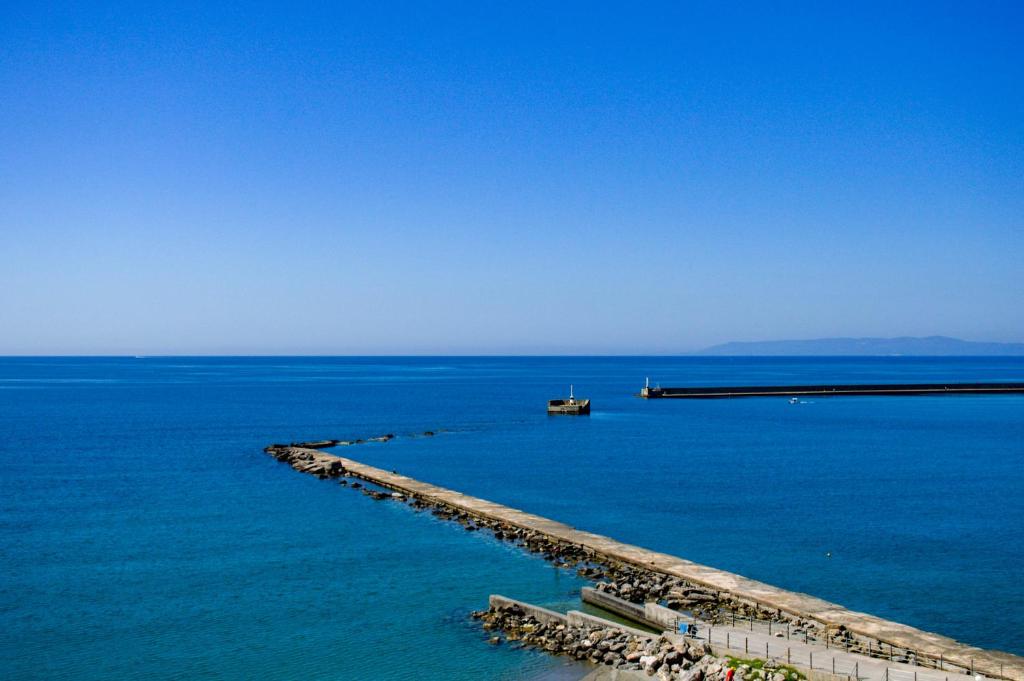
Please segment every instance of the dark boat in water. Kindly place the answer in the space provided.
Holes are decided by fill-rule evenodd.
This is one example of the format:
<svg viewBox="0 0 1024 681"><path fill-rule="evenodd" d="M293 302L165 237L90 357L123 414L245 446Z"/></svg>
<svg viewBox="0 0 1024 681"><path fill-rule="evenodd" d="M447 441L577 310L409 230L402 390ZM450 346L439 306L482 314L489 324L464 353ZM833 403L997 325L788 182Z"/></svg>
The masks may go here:
<svg viewBox="0 0 1024 681"><path fill-rule="evenodd" d="M573 394L573 387L571 384L570 389L570 395L568 399L556 399L548 401L547 410L548 414L560 414L581 415L590 413L590 399L584 399L577 400Z"/></svg>

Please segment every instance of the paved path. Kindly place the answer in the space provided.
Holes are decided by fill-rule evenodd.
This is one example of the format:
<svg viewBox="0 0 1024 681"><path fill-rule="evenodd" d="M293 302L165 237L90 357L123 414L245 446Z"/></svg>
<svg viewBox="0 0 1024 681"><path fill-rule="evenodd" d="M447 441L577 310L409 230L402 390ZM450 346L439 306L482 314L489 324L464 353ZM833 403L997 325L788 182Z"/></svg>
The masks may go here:
<svg viewBox="0 0 1024 681"><path fill-rule="evenodd" d="M711 588L774 609L834 626L844 625L853 633L901 648L911 649L936 658L942 656L952 663L965 668L973 668L991 677L1003 676L1016 681L1024 681L1024 658L1004 652L980 649L937 634L931 633L865 613L857 612L806 594L788 591L731 573L695 563L678 557L622 543L610 538L576 529L565 524L370 466L338 456L349 473L375 484L442 503L482 517L501 521L517 527L539 532L553 539L582 546L605 556Z"/></svg>
<svg viewBox="0 0 1024 681"><path fill-rule="evenodd" d="M969 681L972 677L961 672L945 671L882 659L862 654L846 652L843 648L827 648L819 643L807 643L799 636L787 638L771 635L766 631L757 630L753 631L743 626L710 626L705 623L698 623L696 638L710 642L717 653L746 658L773 659L780 663L859 679L863 681Z"/></svg>

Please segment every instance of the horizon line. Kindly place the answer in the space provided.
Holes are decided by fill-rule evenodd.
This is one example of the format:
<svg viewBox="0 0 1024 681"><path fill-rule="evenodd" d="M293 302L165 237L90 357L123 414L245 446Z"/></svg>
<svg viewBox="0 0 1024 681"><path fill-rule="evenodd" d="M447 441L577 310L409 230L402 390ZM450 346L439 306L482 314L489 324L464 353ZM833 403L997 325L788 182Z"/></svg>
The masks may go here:
<svg viewBox="0 0 1024 681"><path fill-rule="evenodd" d="M429 353L392 354L256 353L188 353L176 354L158 353L137 355L133 354L98 353L88 354L57 353L51 354L0 354L0 359L161 359L186 358L673 358L690 357L704 359L725 359L810 358L974 358L981 359L1004 358L1024 358L1024 354L910 354L897 353L877 354L751 354L747 355L717 354L705 354L701 351L685 353L572 353L568 354L508 353L433 354Z"/></svg>

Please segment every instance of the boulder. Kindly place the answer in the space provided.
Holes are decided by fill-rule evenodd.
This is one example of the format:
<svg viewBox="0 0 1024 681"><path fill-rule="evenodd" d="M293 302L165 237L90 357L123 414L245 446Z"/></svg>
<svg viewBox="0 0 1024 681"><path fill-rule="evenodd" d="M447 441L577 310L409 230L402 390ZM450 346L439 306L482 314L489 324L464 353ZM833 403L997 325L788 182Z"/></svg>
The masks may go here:
<svg viewBox="0 0 1024 681"><path fill-rule="evenodd" d="M645 655L640 657L638 661L641 667L650 674L660 666L660 661L657 655Z"/></svg>

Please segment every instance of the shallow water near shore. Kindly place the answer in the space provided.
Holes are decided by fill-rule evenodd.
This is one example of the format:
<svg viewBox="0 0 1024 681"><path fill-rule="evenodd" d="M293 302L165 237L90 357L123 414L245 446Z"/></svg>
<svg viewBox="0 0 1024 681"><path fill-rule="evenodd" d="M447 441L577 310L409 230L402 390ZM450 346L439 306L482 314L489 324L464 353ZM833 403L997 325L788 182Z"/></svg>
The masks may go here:
<svg viewBox="0 0 1024 681"><path fill-rule="evenodd" d="M581 579L479 533L291 471L260 451L270 442L396 434L394 441L337 448L345 456L649 547L977 644L1024 653L1024 396L806 398L800 405L783 398L695 401L635 399L646 375L665 385L1024 380L1024 359L462 358L0 358L0 652L8 678L389 678L514 679L556 671L561 663L535 652L490 645L468 615L494 592L558 608L577 604ZM547 417L544 401L564 394L570 382L594 404L590 417Z"/></svg>

